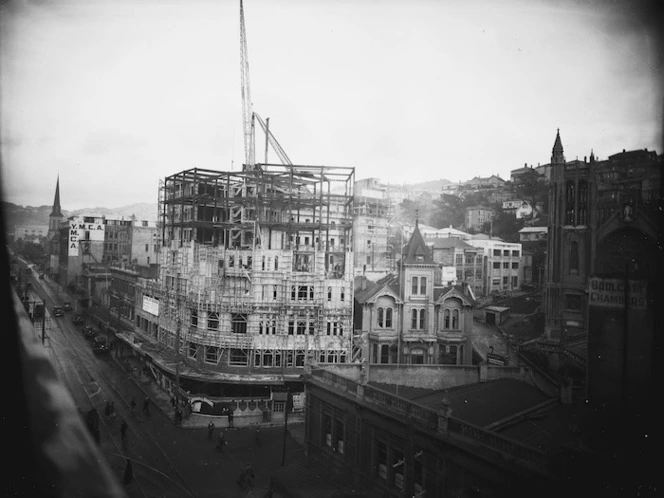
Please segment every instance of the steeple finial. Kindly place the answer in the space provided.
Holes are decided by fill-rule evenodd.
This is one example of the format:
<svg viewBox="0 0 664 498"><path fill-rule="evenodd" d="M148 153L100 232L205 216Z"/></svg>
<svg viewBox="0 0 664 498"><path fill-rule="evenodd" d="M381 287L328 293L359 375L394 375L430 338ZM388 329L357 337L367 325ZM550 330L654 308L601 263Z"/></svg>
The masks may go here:
<svg viewBox="0 0 664 498"><path fill-rule="evenodd" d="M50 216L62 217L60 202L59 183L59 175L58 173L56 184L56 188L53 206Z"/></svg>
<svg viewBox="0 0 664 498"><path fill-rule="evenodd" d="M558 164L565 163L564 153L562 143L561 141L559 128L558 128L552 152L551 164Z"/></svg>

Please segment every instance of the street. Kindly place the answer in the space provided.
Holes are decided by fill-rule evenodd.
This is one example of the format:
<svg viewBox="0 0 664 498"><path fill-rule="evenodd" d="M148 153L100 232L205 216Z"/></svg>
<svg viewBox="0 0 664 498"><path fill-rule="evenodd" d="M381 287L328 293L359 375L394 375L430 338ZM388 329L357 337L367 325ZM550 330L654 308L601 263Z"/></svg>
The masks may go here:
<svg viewBox="0 0 664 498"><path fill-rule="evenodd" d="M255 428L237 429L226 429L226 417L211 417L217 428L213 438L209 441L206 427L185 428L174 426L171 408L164 393L145 378L141 380L126 371L127 359L116 358L115 352L97 357L92 351L90 340L84 337L81 327L73 324L73 311L61 317L52 317L49 312L54 305L66 299L62 291L56 296L55 284L48 279L41 280L28 275L33 288L30 299L44 298L46 304L48 329L44 335L44 344L55 367L63 382L71 393L84 419L90 410L96 410L99 422L99 443L103 453L119 482L123 483L127 461L131 462L133 477L124 485L129 497L227 497L266 496L270 483L270 478L281 468L283 443L286 439L286 460L304 462L305 458L301 447L291 436L285 437L283 426L261 428L260 446L255 439ZM247 465L253 466L255 477L253 487L242 489L237 481ZM215 449L216 437L222 429L228 442L221 452ZM107 416L104 411L108 402L113 402L115 414ZM127 422L126 438L124 442L120 429L123 420ZM142 409L147 393L150 401L147 414ZM34 333L41 337L41 325L35 320ZM132 398L136 404L135 410L130 407ZM101 340L107 335L98 331Z"/></svg>

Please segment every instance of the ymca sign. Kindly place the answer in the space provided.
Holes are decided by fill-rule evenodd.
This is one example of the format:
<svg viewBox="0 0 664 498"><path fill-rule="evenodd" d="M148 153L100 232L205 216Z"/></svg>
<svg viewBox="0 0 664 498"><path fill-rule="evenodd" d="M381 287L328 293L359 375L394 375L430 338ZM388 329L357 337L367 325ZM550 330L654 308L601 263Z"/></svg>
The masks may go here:
<svg viewBox="0 0 664 498"><path fill-rule="evenodd" d="M105 235L105 227L103 223L93 223L85 222L83 218L78 217L69 220L68 256L77 256L79 253L79 241L83 240L92 241L104 241Z"/></svg>
<svg viewBox="0 0 664 498"><path fill-rule="evenodd" d="M617 308L621 309L625 308L626 289L628 301L627 305L628 309L645 310L647 306L647 289L646 282L638 280L631 280L627 281L628 289L625 285L625 280L617 278L603 278L591 277L589 280L589 305L594 307Z"/></svg>

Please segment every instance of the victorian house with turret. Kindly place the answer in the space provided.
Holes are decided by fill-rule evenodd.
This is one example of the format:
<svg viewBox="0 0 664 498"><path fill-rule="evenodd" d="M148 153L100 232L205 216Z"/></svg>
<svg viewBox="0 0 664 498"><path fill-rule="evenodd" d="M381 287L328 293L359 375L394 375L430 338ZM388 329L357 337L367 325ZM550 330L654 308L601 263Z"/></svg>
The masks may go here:
<svg viewBox="0 0 664 498"><path fill-rule="evenodd" d="M354 322L355 334L362 348L362 355L371 363L400 364L440 364L467 365L472 363L472 349L470 341L473 320L472 311L474 300L466 286L445 286L441 284L440 270L416 225L408 244L404 247L397 274L391 274L376 282L369 281L364 277L356 277Z"/></svg>

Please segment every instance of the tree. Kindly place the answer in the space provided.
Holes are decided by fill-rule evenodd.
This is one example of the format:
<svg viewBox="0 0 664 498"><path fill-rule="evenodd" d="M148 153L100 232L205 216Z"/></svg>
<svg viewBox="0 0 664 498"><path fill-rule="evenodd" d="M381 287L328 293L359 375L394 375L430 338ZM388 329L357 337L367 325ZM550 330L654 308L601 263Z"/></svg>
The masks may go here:
<svg viewBox="0 0 664 498"><path fill-rule="evenodd" d="M464 208L463 201L459 196L447 194L442 194L438 200L434 201L434 208L431 219L431 223L435 228L457 227L463 224L464 220Z"/></svg>
<svg viewBox="0 0 664 498"><path fill-rule="evenodd" d="M531 218L535 218L537 216L536 209L537 201L545 201L548 191L547 186L538 172L532 169L520 176L519 182L516 186L517 194L524 200L528 201L532 208Z"/></svg>

